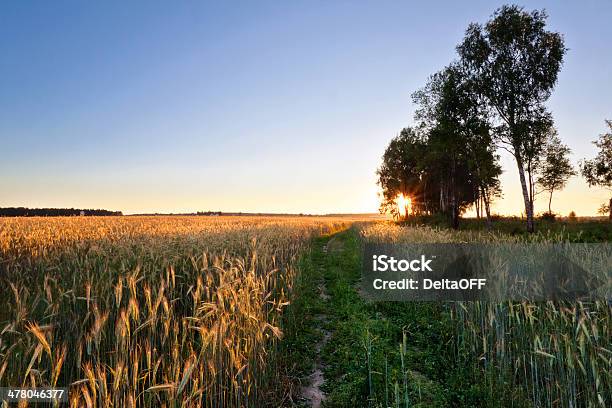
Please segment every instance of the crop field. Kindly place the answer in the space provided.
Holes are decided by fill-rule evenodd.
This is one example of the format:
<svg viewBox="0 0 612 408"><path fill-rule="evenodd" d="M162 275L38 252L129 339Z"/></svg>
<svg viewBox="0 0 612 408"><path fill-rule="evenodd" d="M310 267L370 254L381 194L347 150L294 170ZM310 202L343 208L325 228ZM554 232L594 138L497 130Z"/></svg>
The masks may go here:
<svg viewBox="0 0 612 408"><path fill-rule="evenodd" d="M298 256L303 252L312 236L332 233L347 226L347 220L330 218L168 217L117 218L113 217L0 219L0 386L70 386L70 406L217 406L256 406L265 400L276 375L270 363L274 358L275 344L282 338L281 315L292 293Z"/></svg>
<svg viewBox="0 0 612 408"><path fill-rule="evenodd" d="M592 406L607 406L612 399L612 314L609 302L602 300L589 302L450 302L444 305L443 315L449 320L454 360L462 360L467 371L474 374L488 397L504 406L532 406L536 407L557 406L569 407ZM368 225L360 230L361 238L368 242L416 243L449 242L479 243L532 242L543 244L564 241L568 235L563 232L538 234L534 236L516 236L480 231L453 231L427 227L402 227L386 224ZM586 251L583 256L575 255L574 259L589 259L593 256Z"/></svg>
<svg viewBox="0 0 612 408"><path fill-rule="evenodd" d="M154 216L130 217L0 218L0 387L68 387L70 407L194 406L201 407L319 406L330 407L451 407L455 406L576 407L608 406L612 398L612 314L609 302L370 302L359 294L363 243L489 242L556 242L568 239L561 233L545 233L528 236L475 230L455 231L437 227L403 225L357 217L240 217ZM322 398L316 403L303 389L312 381L313 366L323 380L314 391Z"/></svg>

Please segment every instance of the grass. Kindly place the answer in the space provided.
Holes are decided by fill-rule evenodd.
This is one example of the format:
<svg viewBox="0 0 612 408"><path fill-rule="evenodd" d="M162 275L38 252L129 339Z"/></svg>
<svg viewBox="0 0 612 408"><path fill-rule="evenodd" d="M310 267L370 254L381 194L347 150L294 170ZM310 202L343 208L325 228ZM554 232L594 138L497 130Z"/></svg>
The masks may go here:
<svg viewBox="0 0 612 408"><path fill-rule="evenodd" d="M306 363L301 372L312 365L312 355L307 352L318 339L316 330L309 331L308 327L320 324L307 316L319 313L326 314L325 328L333 334L322 351L325 370L326 407L462 407L605 406L612 399L610 306L604 301L586 302L370 302L361 297L358 290L361 273L361 246L363 242L531 242L545 244L567 239L568 235L561 232L545 232L529 237L473 229L454 231L442 228L398 226L389 222L361 225L333 237L326 255L315 249L309 262L324 267L309 274L312 278L303 293L308 293L301 310L305 311L302 332L307 333L298 358ZM323 278L330 298L322 302L315 289Z"/></svg>
<svg viewBox="0 0 612 408"><path fill-rule="evenodd" d="M463 371L465 367L455 364L452 346L453 325L444 307L434 303L369 303L362 299L357 290L361 272L361 259L359 238L355 229L335 235L324 262L323 275L330 299L322 303L317 295L312 298L319 307L323 304L327 318L326 327L333 333L323 352L326 382L324 388L327 393L325 407L395 406L396 399L403 408L407 400L409 406L442 407L459 401L464 406L478 406L484 393Z"/></svg>
<svg viewBox="0 0 612 408"><path fill-rule="evenodd" d="M279 365L284 372L284 376L288 381L282 401L278 401L278 406L288 406L305 405L300 399L300 387L305 384L314 364L313 346L321 340L322 334L317 328L318 323L314 317L328 312L325 302L320 296L318 286L323 278L323 271L321 267L325 263L324 245L329 241L330 235L313 238L309 251L302 256L299 262L299 268L300 272L296 278L295 287L296 296L285 311L283 319L286 334L279 346L280 350Z"/></svg>

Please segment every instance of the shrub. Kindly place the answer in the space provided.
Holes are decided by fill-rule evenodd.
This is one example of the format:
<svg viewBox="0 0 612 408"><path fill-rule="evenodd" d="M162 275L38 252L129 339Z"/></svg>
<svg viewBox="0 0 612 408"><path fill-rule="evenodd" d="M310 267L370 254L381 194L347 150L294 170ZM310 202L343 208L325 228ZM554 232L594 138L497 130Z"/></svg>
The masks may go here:
<svg viewBox="0 0 612 408"><path fill-rule="evenodd" d="M554 222L556 218L556 214L551 212L543 212L539 217L540 220Z"/></svg>

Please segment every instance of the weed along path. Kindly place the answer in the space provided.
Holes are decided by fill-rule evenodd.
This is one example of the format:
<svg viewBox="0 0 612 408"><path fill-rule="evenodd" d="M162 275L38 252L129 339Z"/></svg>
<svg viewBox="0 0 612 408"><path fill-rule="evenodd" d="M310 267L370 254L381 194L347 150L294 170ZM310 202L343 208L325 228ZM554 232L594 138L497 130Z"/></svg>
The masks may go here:
<svg viewBox="0 0 612 408"><path fill-rule="evenodd" d="M297 406L320 407L415 407L486 406L484 392L470 379L475 378L460 363L453 340L453 333L447 306L441 303L391 302L370 302L361 297L358 290L361 273L361 253L358 235L353 228L319 240L314 243L305 266L305 274L296 311L303 317L299 322L301 337L290 335L287 341L293 345L291 358L301 369L302 386L298 392L300 397L293 400Z"/></svg>

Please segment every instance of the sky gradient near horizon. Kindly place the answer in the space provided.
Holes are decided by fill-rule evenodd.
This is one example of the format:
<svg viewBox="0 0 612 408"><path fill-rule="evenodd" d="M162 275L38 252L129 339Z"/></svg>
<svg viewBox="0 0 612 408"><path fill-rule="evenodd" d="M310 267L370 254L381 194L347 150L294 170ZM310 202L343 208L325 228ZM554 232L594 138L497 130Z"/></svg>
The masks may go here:
<svg viewBox="0 0 612 408"><path fill-rule="evenodd" d="M411 93L423 86L428 77L455 58L455 48L469 22L484 22L502 2L483 1L447 2L180 2L44 2L24 1L0 3L0 206L103 208L131 213L150 212L232 211L309 213L374 212L379 208L375 172L388 141L402 128L413 124ZM605 130L604 118L612 119L611 2L522 1L526 9L547 8L550 29L563 33L569 50L556 89L548 104L562 139L573 149L572 162L596 154L592 141ZM601 189L589 189L583 179L575 176L564 191L554 196L553 209L563 214L592 215L611 193ZM505 214L522 212L522 202L515 165L507 154L502 154L504 198L496 202L493 211ZM536 211L545 209L548 199L538 197Z"/></svg>

